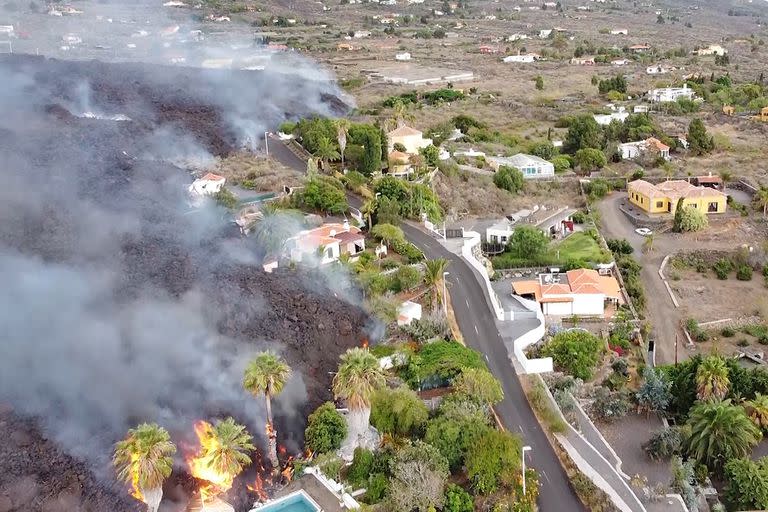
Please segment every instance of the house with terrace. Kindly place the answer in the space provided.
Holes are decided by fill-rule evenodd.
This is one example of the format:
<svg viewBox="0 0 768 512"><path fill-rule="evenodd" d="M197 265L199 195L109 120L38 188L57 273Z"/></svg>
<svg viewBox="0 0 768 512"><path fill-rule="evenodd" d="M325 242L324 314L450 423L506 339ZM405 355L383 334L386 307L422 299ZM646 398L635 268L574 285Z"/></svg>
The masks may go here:
<svg viewBox="0 0 768 512"><path fill-rule="evenodd" d="M563 273L559 272L542 273L532 280L516 281L511 284L515 294L523 298L536 301L541 307L544 315L561 316L569 316L576 315L602 317L612 314L619 306L625 302L620 285L615 277L611 275L602 275L595 270L589 269L575 269Z"/></svg>
<svg viewBox="0 0 768 512"><path fill-rule="evenodd" d="M653 137L646 139L647 140L619 144L618 149L622 159L634 159L644 154L650 154L656 157L666 160L670 160L670 147Z"/></svg>
<svg viewBox="0 0 768 512"><path fill-rule="evenodd" d="M693 207L708 214L717 213L725 213L727 208L727 195L719 190L704 186L696 186L684 180L669 180L655 185L643 180L636 180L628 184L629 201L649 214L674 214L677 208L678 203L682 198L684 207Z"/></svg>
<svg viewBox="0 0 768 512"><path fill-rule="evenodd" d="M487 160L496 172L502 166L514 167L520 171L525 179L549 178L554 177L554 165L550 162L539 157L521 153L519 153L511 157L488 157Z"/></svg>
<svg viewBox="0 0 768 512"><path fill-rule="evenodd" d="M348 255L353 259L365 250L365 239L359 228L350 225L346 220L344 223L328 223L316 228L302 231L296 235L286 240L284 247L284 256L294 262L308 262L323 265L338 261L342 255Z"/></svg>
<svg viewBox="0 0 768 512"><path fill-rule="evenodd" d="M393 152L395 144L402 145L405 150L404 152L410 155L419 154L419 150L433 144L432 139L424 138L422 132L413 128L406 126L401 126L391 131L387 135L388 145L389 143L388 151Z"/></svg>

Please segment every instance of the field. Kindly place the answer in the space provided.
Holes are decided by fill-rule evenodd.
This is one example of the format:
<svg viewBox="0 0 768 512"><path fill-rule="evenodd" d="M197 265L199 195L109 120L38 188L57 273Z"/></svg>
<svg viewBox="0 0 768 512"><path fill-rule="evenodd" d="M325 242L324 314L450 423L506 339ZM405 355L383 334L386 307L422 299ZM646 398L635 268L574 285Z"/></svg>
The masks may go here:
<svg viewBox="0 0 768 512"><path fill-rule="evenodd" d="M561 242L554 244L548 250L548 257L565 262L569 260L576 260L598 262L610 259L610 254L606 251L602 249L592 236L584 232L576 232L566 238Z"/></svg>

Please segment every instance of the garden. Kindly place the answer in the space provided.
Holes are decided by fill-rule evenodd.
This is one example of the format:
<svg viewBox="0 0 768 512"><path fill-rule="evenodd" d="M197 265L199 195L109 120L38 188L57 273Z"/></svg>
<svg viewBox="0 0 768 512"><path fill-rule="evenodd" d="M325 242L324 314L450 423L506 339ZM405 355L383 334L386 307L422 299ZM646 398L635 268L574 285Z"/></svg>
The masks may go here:
<svg viewBox="0 0 768 512"><path fill-rule="evenodd" d="M503 254L491 258L495 270L505 269L556 265L565 270L580 268L587 268L597 263L606 263L612 260L610 253L602 248L598 242L599 236L594 229L575 232L562 240L550 242L548 237L538 229L528 226L521 226L516 228Z"/></svg>

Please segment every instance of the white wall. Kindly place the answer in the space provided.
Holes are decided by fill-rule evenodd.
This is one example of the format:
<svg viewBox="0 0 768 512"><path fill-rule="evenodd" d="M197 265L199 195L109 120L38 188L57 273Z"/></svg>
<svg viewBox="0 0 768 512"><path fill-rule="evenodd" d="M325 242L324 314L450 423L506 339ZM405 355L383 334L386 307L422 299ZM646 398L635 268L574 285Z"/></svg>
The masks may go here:
<svg viewBox="0 0 768 512"><path fill-rule="evenodd" d="M570 302L547 302L543 304L544 314L548 315L563 316L568 316L573 314L573 303L569 301Z"/></svg>
<svg viewBox="0 0 768 512"><path fill-rule="evenodd" d="M464 243L462 247L462 257L474 268L479 272L484 282L486 288L486 292L490 298L494 313L498 320L504 320L504 311L498 298L492 288L487 270L475 257L472 251L473 248L481 243L481 236L478 232L472 231L464 231Z"/></svg>
<svg viewBox="0 0 768 512"><path fill-rule="evenodd" d="M572 314L577 315L599 316L604 314L604 308L605 294L580 294L574 297Z"/></svg>
<svg viewBox="0 0 768 512"><path fill-rule="evenodd" d="M530 311L536 314L536 318L539 320L539 325L535 328L520 337L513 342L513 347L515 355L526 373L532 374L536 373L553 372L553 361L551 357L532 359L527 358L524 351L527 347L540 341L545 336L545 325L544 316L539 305L536 301L529 300L513 295L513 298Z"/></svg>

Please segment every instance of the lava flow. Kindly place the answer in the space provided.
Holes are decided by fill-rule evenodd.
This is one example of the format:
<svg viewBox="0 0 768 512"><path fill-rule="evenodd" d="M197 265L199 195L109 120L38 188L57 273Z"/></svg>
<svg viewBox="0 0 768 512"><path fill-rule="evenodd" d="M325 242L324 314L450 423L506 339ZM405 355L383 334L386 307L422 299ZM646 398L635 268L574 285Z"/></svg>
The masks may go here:
<svg viewBox="0 0 768 512"><path fill-rule="evenodd" d="M219 448L217 439L212 434L212 425L205 421L199 420L194 425L194 429L198 439L200 447L196 455L187 459L186 461L191 473L195 478L209 482L200 487L200 497L203 504L209 499L229 490L232 486L234 477L230 474L218 472L215 468L212 460Z"/></svg>

